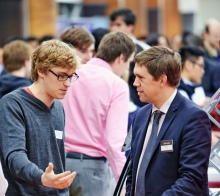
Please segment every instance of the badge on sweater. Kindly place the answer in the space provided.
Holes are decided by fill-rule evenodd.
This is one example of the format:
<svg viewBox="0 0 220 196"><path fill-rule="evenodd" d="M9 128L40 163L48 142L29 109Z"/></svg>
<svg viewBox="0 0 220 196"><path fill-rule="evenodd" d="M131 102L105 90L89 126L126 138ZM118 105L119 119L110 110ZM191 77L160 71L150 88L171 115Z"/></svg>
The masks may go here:
<svg viewBox="0 0 220 196"><path fill-rule="evenodd" d="M55 135L57 139L63 139L63 131L55 130Z"/></svg>

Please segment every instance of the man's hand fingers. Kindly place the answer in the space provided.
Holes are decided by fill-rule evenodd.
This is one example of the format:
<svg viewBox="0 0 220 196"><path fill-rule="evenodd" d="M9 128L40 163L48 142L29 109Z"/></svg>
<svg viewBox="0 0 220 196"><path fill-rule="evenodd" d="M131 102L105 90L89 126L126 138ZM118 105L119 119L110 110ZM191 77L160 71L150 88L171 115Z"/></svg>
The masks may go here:
<svg viewBox="0 0 220 196"><path fill-rule="evenodd" d="M42 182L43 185L47 187L51 187L61 189L69 187L74 179L76 175L76 172L72 172L68 171L58 174L54 174L53 169L53 165L54 164L50 163L49 164L41 178Z"/></svg>
<svg viewBox="0 0 220 196"><path fill-rule="evenodd" d="M51 163L49 163L48 166L45 171L47 173L49 173L53 171L53 164Z"/></svg>
<svg viewBox="0 0 220 196"><path fill-rule="evenodd" d="M62 182L67 182L67 181L71 183L74 179L76 175L76 172L73 172L68 175L59 179L59 180L62 184Z"/></svg>
<svg viewBox="0 0 220 196"><path fill-rule="evenodd" d="M76 175L76 172L71 172L73 173L70 173L67 175L63 177L60 176L63 176L59 174L59 176L60 178L56 180L56 181L55 185L56 183L59 189L61 187L65 188L69 187L74 179Z"/></svg>
<svg viewBox="0 0 220 196"><path fill-rule="evenodd" d="M58 181L63 178L71 174L71 172L69 171L65 171L65 172L58 174L56 174L53 178L54 181Z"/></svg>

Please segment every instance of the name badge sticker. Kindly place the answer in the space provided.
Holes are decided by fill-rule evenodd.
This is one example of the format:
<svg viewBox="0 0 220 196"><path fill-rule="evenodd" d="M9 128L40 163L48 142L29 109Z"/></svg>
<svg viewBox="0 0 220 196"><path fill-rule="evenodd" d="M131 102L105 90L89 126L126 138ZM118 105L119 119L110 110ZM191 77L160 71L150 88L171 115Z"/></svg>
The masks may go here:
<svg viewBox="0 0 220 196"><path fill-rule="evenodd" d="M63 139L63 132L58 130L55 130L55 135L57 139Z"/></svg>
<svg viewBox="0 0 220 196"><path fill-rule="evenodd" d="M173 152L173 140L162 140L160 143L161 148L161 152L163 153L168 152Z"/></svg>

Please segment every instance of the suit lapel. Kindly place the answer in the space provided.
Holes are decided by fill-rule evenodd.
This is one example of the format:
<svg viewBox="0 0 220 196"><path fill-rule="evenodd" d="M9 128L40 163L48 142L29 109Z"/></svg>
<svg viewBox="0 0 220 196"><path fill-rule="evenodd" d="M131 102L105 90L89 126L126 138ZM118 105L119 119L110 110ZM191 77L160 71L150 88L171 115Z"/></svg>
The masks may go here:
<svg viewBox="0 0 220 196"><path fill-rule="evenodd" d="M135 155L133 159L133 167L135 171L135 173L136 173L139 161L139 159L141 155L142 150L145 139L145 137L147 132L147 128L151 117L151 114L152 110L148 110L146 113L146 115L144 115L142 120L139 122L143 124L140 128L139 133L140 134L136 136L136 140L138 140L134 142L137 143L137 146ZM136 176L135 177L136 179Z"/></svg>
<svg viewBox="0 0 220 196"><path fill-rule="evenodd" d="M174 119L176 115L176 112L175 112L178 108L180 104L181 100L181 97L179 93L177 91L177 95L175 97L168 110L166 116L162 125L156 141L156 144L155 144L152 156L153 156L154 153L156 149L160 143L160 142L164 136L168 129L170 125Z"/></svg>

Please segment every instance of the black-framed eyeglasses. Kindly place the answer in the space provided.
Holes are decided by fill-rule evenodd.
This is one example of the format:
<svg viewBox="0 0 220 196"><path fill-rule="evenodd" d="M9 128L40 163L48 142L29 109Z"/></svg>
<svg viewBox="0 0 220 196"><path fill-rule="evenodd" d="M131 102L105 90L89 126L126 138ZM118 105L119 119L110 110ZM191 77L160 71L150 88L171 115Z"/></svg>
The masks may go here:
<svg viewBox="0 0 220 196"><path fill-rule="evenodd" d="M197 65L202 69L206 68L205 67L205 65L204 64L200 64L194 61L191 61L192 63Z"/></svg>
<svg viewBox="0 0 220 196"><path fill-rule="evenodd" d="M72 73L74 74L70 76L68 75L67 75L63 74L65 75L60 75L55 73L51 70L48 71L50 72L54 75L56 76L59 81L66 81L69 77L70 81L76 81L79 77L79 75L75 73Z"/></svg>

